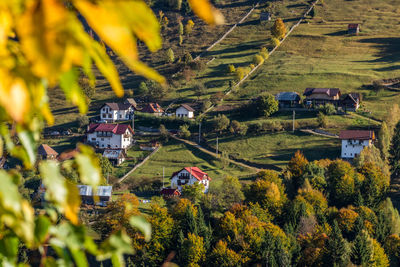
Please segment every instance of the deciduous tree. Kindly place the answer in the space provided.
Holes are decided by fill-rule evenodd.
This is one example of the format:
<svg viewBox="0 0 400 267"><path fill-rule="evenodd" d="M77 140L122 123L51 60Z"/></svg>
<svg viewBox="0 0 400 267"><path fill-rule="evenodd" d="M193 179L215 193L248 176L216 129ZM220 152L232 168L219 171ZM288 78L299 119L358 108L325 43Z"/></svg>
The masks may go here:
<svg viewBox="0 0 400 267"><path fill-rule="evenodd" d="M282 19L281 18L277 18L275 22L272 28L271 27L271 32L272 36L273 36L278 39L283 39L286 34L286 28L284 23Z"/></svg>

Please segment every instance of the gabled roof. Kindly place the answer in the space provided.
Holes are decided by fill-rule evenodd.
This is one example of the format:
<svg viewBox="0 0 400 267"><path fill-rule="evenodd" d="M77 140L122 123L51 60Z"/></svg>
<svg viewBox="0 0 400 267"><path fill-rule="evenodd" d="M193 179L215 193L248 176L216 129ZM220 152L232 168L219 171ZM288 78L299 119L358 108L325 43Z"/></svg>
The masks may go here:
<svg viewBox="0 0 400 267"><path fill-rule="evenodd" d="M141 111L141 112L150 113L162 113L164 112L160 105L157 103L147 103L143 108Z"/></svg>
<svg viewBox="0 0 400 267"><path fill-rule="evenodd" d="M163 188L160 192L161 195L174 196L176 195L179 196L181 195L181 193L178 189L168 188Z"/></svg>
<svg viewBox="0 0 400 267"><path fill-rule="evenodd" d="M281 101L295 101L300 100L300 97L298 93L296 92L279 92L275 97L276 100Z"/></svg>
<svg viewBox="0 0 400 267"><path fill-rule="evenodd" d="M212 180L211 179L206 172L204 172L197 167L185 167L179 171L172 174L172 178L173 177L182 171L185 170L191 174L194 177L198 180L200 181L205 179L210 180Z"/></svg>
<svg viewBox="0 0 400 267"><path fill-rule="evenodd" d="M46 144L41 144L38 149L38 154L41 155L45 156L52 155L56 156L59 154L56 151Z"/></svg>
<svg viewBox="0 0 400 267"><path fill-rule="evenodd" d="M193 108L186 104L183 104L179 107L182 107L188 111L190 111L194 112L195 110Z"/></svg>
<svg viewBox="0 0 400 267"><path fill-rule="evenodd" d="M118 159L121 155L121 157L125 157L126 156L123 150L121 149L105 149L103 153L103 157L105 157L109 159Z"/></svg>
<svg viewBox="0 0 400 267"><path fill-rule="evenodd" d="M128 98L123 102L126 104L131 104L136 110L137 105L136 100L135 102L134 98Z"/></svg>
<svg viewBox="0 0 400 267"><path fill-rule="evenodd" d="M348 29L357 29L360 25L361 24L348 24Z"/></svg>
<svg viewBox="0 0 400 267"><path fill-rule="evenodd" d="M349 99L355 103L359 103L361 99L361 97L359 93L348 93L350 94L346 94L343 99L345 99L343 100Z"/></svg>
<svg viewBox="0 0 400 267"><path fill-rule="evenodd" d="M338 88L306 88L303 94L304 96L308 96L314 94L326 94L331 97L336 96L338 93L340 96L340 89Z"/></svg>
<svg viewBox="0 0 400 267"><path fill-rule="evenodd" d="M128 103L117 103L111 102L113 103L105 103L102 107L106 106L110 107L111 110L128 110L131 106L132 108L132 104Z"/></svg>
<svg viewBox="0 0 400 267"><path fill-rule="evenodd" d="M97 189L97 193L95 194L96 196L105 197L103 196L111 197L112 191L112 186L98 186ZM91 186L87 185L77 185L78 188L80 192L80 196L93 196L93 190Z"/></svg>
<svg viewBox="0 0 400 267"><path fill-rule="evenodd" d="M133 134L134 134L134 132L130 125L124 124L111 124L103 123L99 124L95 123L96 124L90 124L89 126L88 133L99 132L111 132L115 134L121 135L125 133L127 129Z"/></svg>
<svg viewBox="0 0 400 267"><path fill-rule="evenodd" d="M340 139L359 140L374 140L375 138L375 136L374 131L366 130L343 130L345 131L341 131L339 137Z"/></svg>

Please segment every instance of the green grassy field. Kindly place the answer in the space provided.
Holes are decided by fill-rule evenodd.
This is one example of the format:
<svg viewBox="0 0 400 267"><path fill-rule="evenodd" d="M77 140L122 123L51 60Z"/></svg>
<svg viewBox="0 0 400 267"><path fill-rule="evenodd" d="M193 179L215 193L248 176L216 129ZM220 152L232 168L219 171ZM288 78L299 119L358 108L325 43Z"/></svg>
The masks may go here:
<svg viewBox="0 0 400 267"><path fill-rule="evenodd" d="M246 160L266 166L271 165L281 168L285 167L287 163L298 149L302 151L309 161L327 158L334 159L340 157L340 143L339 139L329 138L309 134L297 131L295 133L287 132L274 133L242 138L240 137L233 137L219 138L219 148L221 152L223 151L236 158ZM217 141L212 139L207 142L210 146L215 147Z"/></svg>
<svg viewBox="0 0 400 267"><path fill-rule="evenodd" d="M327 1L322 5L318 5L315 18L299 26L278 50L250 80L244 84L237 95L239 99L246 99L257 95L262 92L269 92L273 94L283 91L295 91L302 93L306 87L339 87L343 93L358 92L365 94L364 103L366 109L372 112L372 115L378 118L382 118L393 103L400 103L400 94L396 92L386 91L377 94L365 88L375 80L386 78L400 77L400 40L397 35L400 30L400 2L393 0L376 1L368 0L349 1L341 0L334 1ZM348 23L362 23L360 36L348 36L346 31Z"/></svg>
<svg viewBox="0 0 400 267"><path fill-rule="evenodd" d="M218 180L227 175L235 176L240 178L245 177L247 178L252 172L247 168L243 168L230 164L224 164L224 162L194 148L174 140L171 140L166 144L143 165L134 172L131 177L125 180L125 183L129 184L130 179L143 178L157 178L162 179L163 166L165 169L165 180L167 184L172 174L173 173L180 170L181 168L191 166L196 166L208 173L213 180Z"/></svg>

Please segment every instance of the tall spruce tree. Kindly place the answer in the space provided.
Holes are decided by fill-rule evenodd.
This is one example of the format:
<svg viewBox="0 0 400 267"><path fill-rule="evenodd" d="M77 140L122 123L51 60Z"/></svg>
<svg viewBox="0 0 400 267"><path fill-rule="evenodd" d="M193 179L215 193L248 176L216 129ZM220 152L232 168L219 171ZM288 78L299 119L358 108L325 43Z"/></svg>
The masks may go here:
<svg viewBox="0 0 400 267"><path fill-rule="evenodd" d="M324 255L323 259L325 266L332 266L337 267L342 266L346 266L349 260L349 252L350 252L348 243L343 237L340 229L336 220L334 220L333 227L325 246L324 251Z"/></svg>
<svg viewBox="0 0 400 267"><path fill-rule="evenodd" d="M381 128L378 135L378 146L381 152L382 157L385 161L389 156L390 141L390 132L386 122L384 121L381 126Z"/></svg>
<svg viewBox="0 0 400 267"><path fill-rule="evenodd" d="M185 236L187 236L188 233L198 234L197 222L192 210L190 206L187 206L186 210L185 211L183 219L182 217L181 226L182 230Z"/></svg>
<svg viewBox="0 0 400 267"><path fill-rule="evenodd" d="M372 242L367 232L368 231L362 230L356 237L353 243L351 255L351 260L355 265L364 266L371 266L372 262L371 262L373 250Z"/></svg>

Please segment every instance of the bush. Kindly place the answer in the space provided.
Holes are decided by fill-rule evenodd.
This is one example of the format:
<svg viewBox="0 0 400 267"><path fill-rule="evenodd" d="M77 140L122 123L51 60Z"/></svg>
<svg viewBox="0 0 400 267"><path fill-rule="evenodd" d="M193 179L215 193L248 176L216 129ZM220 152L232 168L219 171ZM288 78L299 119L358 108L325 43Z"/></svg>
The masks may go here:
<svg viewBox="0 0 400 267"><path fill-rule="evenodd" d="M250 71L250 69L249 68L239 67L236 70L236 77L237 81L239 81L243 79Z"/></svg>
<svg viewBox="0 0 400 267"><path fill-rule="evenodd" d="M278 18L275 22L272 28L271 27L271 32L272 36L276 38L276 39L280 39L284 38L284 37L286 33L286 28L282 19L280 18Z"/></svg>
<svg viewBox="0 0 400 267"><path fill-rule="evenodd" d="M318 110L326 115L331 115L336 114L336 109L334 105L329 103L324 104L326 105L320 105L318 108Z"/></svg>
<svg viewBox="0 0 400 267"><path fill-rule="evenodd" d="M326 128L327 126L327 120L326 115L325 115L321 112L320 111L317 117L317 120L319 127Z"/></svg>
<svg viewBox="0 0 400 267"><path fill-rule="evenodd" d="M269 57L269 53L266 47L263 47L260 52L260 55L265 59L263 60L267 60Z"/></svg>
<svg viewBox="0 0 400 267"><path fill-rule="evenodd" d="M190 19L185 26L185 33L186 35L190 35L192 33L194 25L195 25L193 21Z"/></svg>
<svg viewBox="0 0 400 267"><path fill-rule="evenodd" d="M270 94L266 94L266 95L259 96L253 103L253 107L255 107L255 111L256 111L258 116L265 116L267 117L278 111L279 107L278 101L276 100L274 96Z"/></svg>
<svg viewBox="0 0 400 267"><path fill-rule="evenodd" d="M214 131L215 131L220 133L225 130L229 127L230 122L229 118L228 118L224 115L218 114L218 116L214 116L214 117L211 122Z"/></svg>
<svg viewBox="0 0 400 267"><path fill-rule="evenodd" d="M178 28L178 32L181 37L184 33L184 27L181 21L179 21Z"/></svg>
<svg viewBox="0 0 400 267"><path fill-rule="evenodd" d="M179 135L181 138L188 139L190 138L191 134L189 130L189 126L186 124L179 126Z"/></svg>
<svg viewBox="0 0 400 267"><path fill-rule="evenodd" d="M186 65L190 64L193 60L192 56L189 52L185 52L184 57L184 62Z"/></svg>
<svg viewBox="0 0 400 267"><path fill-rule="evenodd" d="M236 69L234 65L233 64L229 64L228 67L228 73L235 73L236 71Z"/></svg>
<svg viewBox="0 0 400 267"><path fill-rule="evenodd" d="M168 63L173 63L175 60L175 58L173 50L170 48L167 50L166 59Z"/></svg>
<svg viewBox="0 0 400 267"><path fill-rule="evenodd" d="M206 65L204 61L198 60L193 60L189 65L193 70L202 71L206 68Z"/></svg>
<svg viewBox="0 0 400 267"><path fill-rule="evenodd" d="M182 46L183 42L183 36L181 35L179 35L179 46Z"/></svg>
<svg viewBox="0 0 400 267"><path fill-rule="evenodd" d="M82 127L80 128L87 126L89 124L89 120L88 116L84 115L80 115L81 116L78 116L77 120L79 127Z"/></svg>
<svg viewBox="0 0 400 267"><path fill-rule="evenodd" d="M252 134L256 134L261 132L262 131L262 127L260 123L252 123L250 124L249 124L247 132Z"/></svg>
<svg viewBox="0 0 400 267"><path fill-rule="evenodd" d="M255 65L253 64L251 64L249 65L250 69L254 69L255 67Z"/></svg>
<svg viewBox="0 0 400 267"><path fill-rule="evenodd" d="M258 54L254 56L253 59L253 63L257 65L262 64L264 62L264 58L260 55Z"/></svg>
<svg viewBox="0 0 400 267"><path fill-rule="evenodd" d="M212 104L210 100L206 100L202 102L201 105L201 111L203 112L207 110L207 109L211 107Z"/></svg>
<svg viewBox="0 0 400 267"><path fill-rule="evenodd" d="M149 90L146 83L143 81L142 81L139 86L139 88L137 94L140 95L147 95Z"/></svg>
<svg viewBox="0 0 400 267"><path fill-rule="evenodd" d="M275 47L279 46L280 44L280 43L279 39L275 38L272 38L271 41L272 46Z"/></svg>

